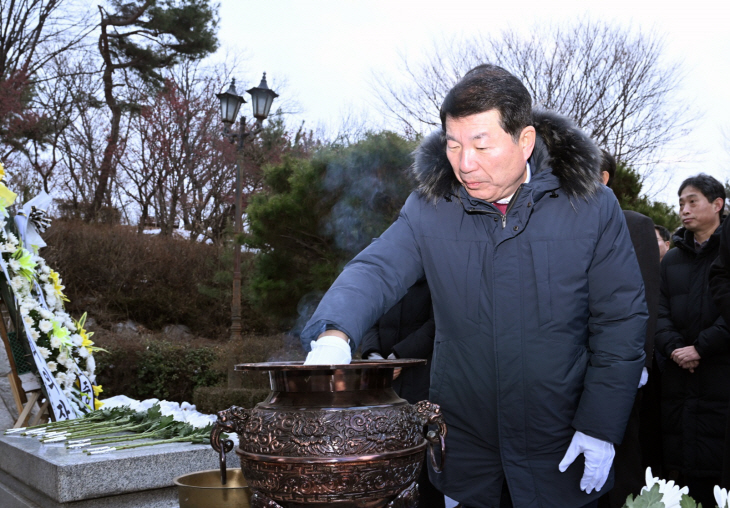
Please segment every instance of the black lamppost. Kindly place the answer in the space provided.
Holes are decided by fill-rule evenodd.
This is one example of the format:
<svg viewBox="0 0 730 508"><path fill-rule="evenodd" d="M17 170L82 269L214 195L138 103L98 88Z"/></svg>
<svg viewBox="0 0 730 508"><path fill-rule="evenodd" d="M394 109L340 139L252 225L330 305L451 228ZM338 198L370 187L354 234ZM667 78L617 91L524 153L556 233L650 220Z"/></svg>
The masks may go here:
<svg viewBox="0 0 730 508"><path fill-rule="evenodd" d="M242 212L241 205L242 193L241 158L245 139L260 132L262 128L262 122L268 117L273 100L279 95L268 87L266 80L265 72L259 86L246 91L250 94L253 111L253 116L257 119L251 128L247 129L245 116L239 120L239 128L237 132L230 129L236 120L240 106L247 101L242 97L238 95L235 86L235 78L233 79L229 88L225 93L217 94L221 107L221 115L224 126L223 135L236 145L237 159L235 206L235 214L234 233L237 238L242 232ZM232 316L231 339L238 339L241 335L241 273L240 268L241 250L234 240L233 293L231 307Z"/></svg>

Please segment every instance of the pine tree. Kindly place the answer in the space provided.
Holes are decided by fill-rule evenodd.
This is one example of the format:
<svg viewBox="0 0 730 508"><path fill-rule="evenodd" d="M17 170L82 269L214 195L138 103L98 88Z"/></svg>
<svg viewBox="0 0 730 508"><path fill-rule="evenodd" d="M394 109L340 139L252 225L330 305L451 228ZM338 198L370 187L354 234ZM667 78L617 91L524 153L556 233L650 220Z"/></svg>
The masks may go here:
<svg viewBox="0 0 730 508"><path fill-rule="evenodd" d="M158 86L162 84L163 78L159 71L172 66L184 58L199 59L217 49L217 8L207 0L134 0L130 2L111 0L112 13L99 5L100 23L99 50L104 63L103 78L105 101L111 112L111 123L109 135L99 173L98 183L88 218L96 218L110 194L110 181L113 177L119 142L121 117L124 111L135 105L122 102L115 93L115 89L123 85L114 80L115 71L132 71L145 85Z"/></svg>

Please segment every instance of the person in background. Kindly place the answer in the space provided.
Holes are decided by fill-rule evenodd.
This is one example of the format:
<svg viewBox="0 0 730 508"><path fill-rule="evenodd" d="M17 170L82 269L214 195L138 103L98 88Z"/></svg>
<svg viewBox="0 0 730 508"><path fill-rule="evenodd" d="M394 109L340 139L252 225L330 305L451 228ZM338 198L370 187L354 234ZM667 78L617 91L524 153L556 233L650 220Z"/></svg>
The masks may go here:
<svg viewBox="0 0 730 508"><path fill-rule="evenodd" d="M714 300L714 302L723 318L726 323L730 323L730 220L726 220L722 221L719 251L718 256L710 268L710 275L709 288ZM725 434L725 441L723 453L723 462L721 478L719 485L723 488L730 489L730 412L729 410Z"/></svg>
<svg viewBox="0 0 730 508"><path fill-rule="evenodd" d="M705 506L714 506L713 486L720 482L730 391L730 331L713 301L708 288L710 267L718 254L720 243L720 227L725 199L725 189L718 180L704 173L684 180L679 189L680 216L683 226L673 236L674 247L665 256L662 262L662 279L658 328L655 343L667 360L662 377L662 423L664 450L664 472L667 478L688 486L692 497Z"/></svg>
<svg viewBox="0 0 730 508"><path fill-rule="evenodd" d="M393 382L393 389L400 396L412 404L427 399L429 394L431 360L434 344L435 326L430 292L426 280L421 280L412 286L401 300L386 312L371 329L366 332L361 341L362 357L372 360L416 358L428 360L428 364L396 369L396 376ZM444 496L431 483L428 477L428 468L424 463L418 480L419 499L418 508L444 508Z"/></svg>
<svg viewBox="0 0 730 508"><path fill-rule="evenodd" d="M615 466L615 486L599 500L599 507L622 508L629 494L638 495L645 483L644 474L645 469L642 454L643 449L640 438L642 408L644 403L652 404L651 392L643 389L654 374L654 336L656 329L660 281L660 268L659 249L656 241L654 222L648 217L632 210L623 210L624 215L644 283L646 301L649 314L644 345L646 358L636 397L622 443L616 447ZM612 154L603 149L603 155L601 168L604 184L611 188L616 170L616 163ZM659 414L646 424L655 429L659 422Z"/></svg>
<svg viewBox="0 0 730 508"><path fill-rule="evenodd" d="M447 93L441 108L441 129L424 139L417 150L413 170L420 187L409 196L396 222L348 264L324 296L301 336L309 365L348 363L366 330L418 280L426 277L431 291L436 329L429 401L439 405L448 428L446 461L440 474L430 470L430 479L441 492L468 508L595 507L601 494L611 488L614 445L622 440L643 368L647 312L641 275L624 217L614 195L600 181L601 151L569 119L550 112L533 111L530 94L518 78L498 66L486 64L472 69Z"/></svg>
<svg viewBox="0 0 730 508"><path fill-rule="evenodd" d="M671 234L667 228L661 225L655 225L655 231L658 244L659 247L660 261L664 258L665 254L669 251L670 247Z"/></svg>

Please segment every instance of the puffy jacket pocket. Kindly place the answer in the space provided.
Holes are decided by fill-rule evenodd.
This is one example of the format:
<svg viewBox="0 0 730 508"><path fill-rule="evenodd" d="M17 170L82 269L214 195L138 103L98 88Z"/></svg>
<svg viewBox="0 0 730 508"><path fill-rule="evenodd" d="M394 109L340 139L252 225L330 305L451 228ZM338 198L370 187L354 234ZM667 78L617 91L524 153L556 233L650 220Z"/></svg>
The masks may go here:
<svg viewBox="0 0 730 508"><path fill-rule="evenodd" d="M547 242L534 242L530 244L535 281L537 303L539 318L539 325L542 326L548 323L552 320L550 281L550 268L549 251Z"/></svg>

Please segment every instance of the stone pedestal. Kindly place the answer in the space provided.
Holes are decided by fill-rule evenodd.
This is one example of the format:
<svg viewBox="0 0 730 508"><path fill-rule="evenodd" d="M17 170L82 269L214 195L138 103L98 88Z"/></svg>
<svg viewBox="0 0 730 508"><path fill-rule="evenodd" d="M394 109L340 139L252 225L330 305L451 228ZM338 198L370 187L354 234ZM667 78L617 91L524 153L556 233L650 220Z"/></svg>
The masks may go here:
<svg viewBox="0 0 730 508"><path fill-rule="evenodd" d="M4 508L175 508L179 507L177 490L173 482L174 478L192 472L218 468L218 456L209 445L167 444L89 456L78 450L67 450L64 444L42 444L35 438L0 436L0 506ZM232 451L227 458L229 467L239 467L238 457Z"/></svg>

